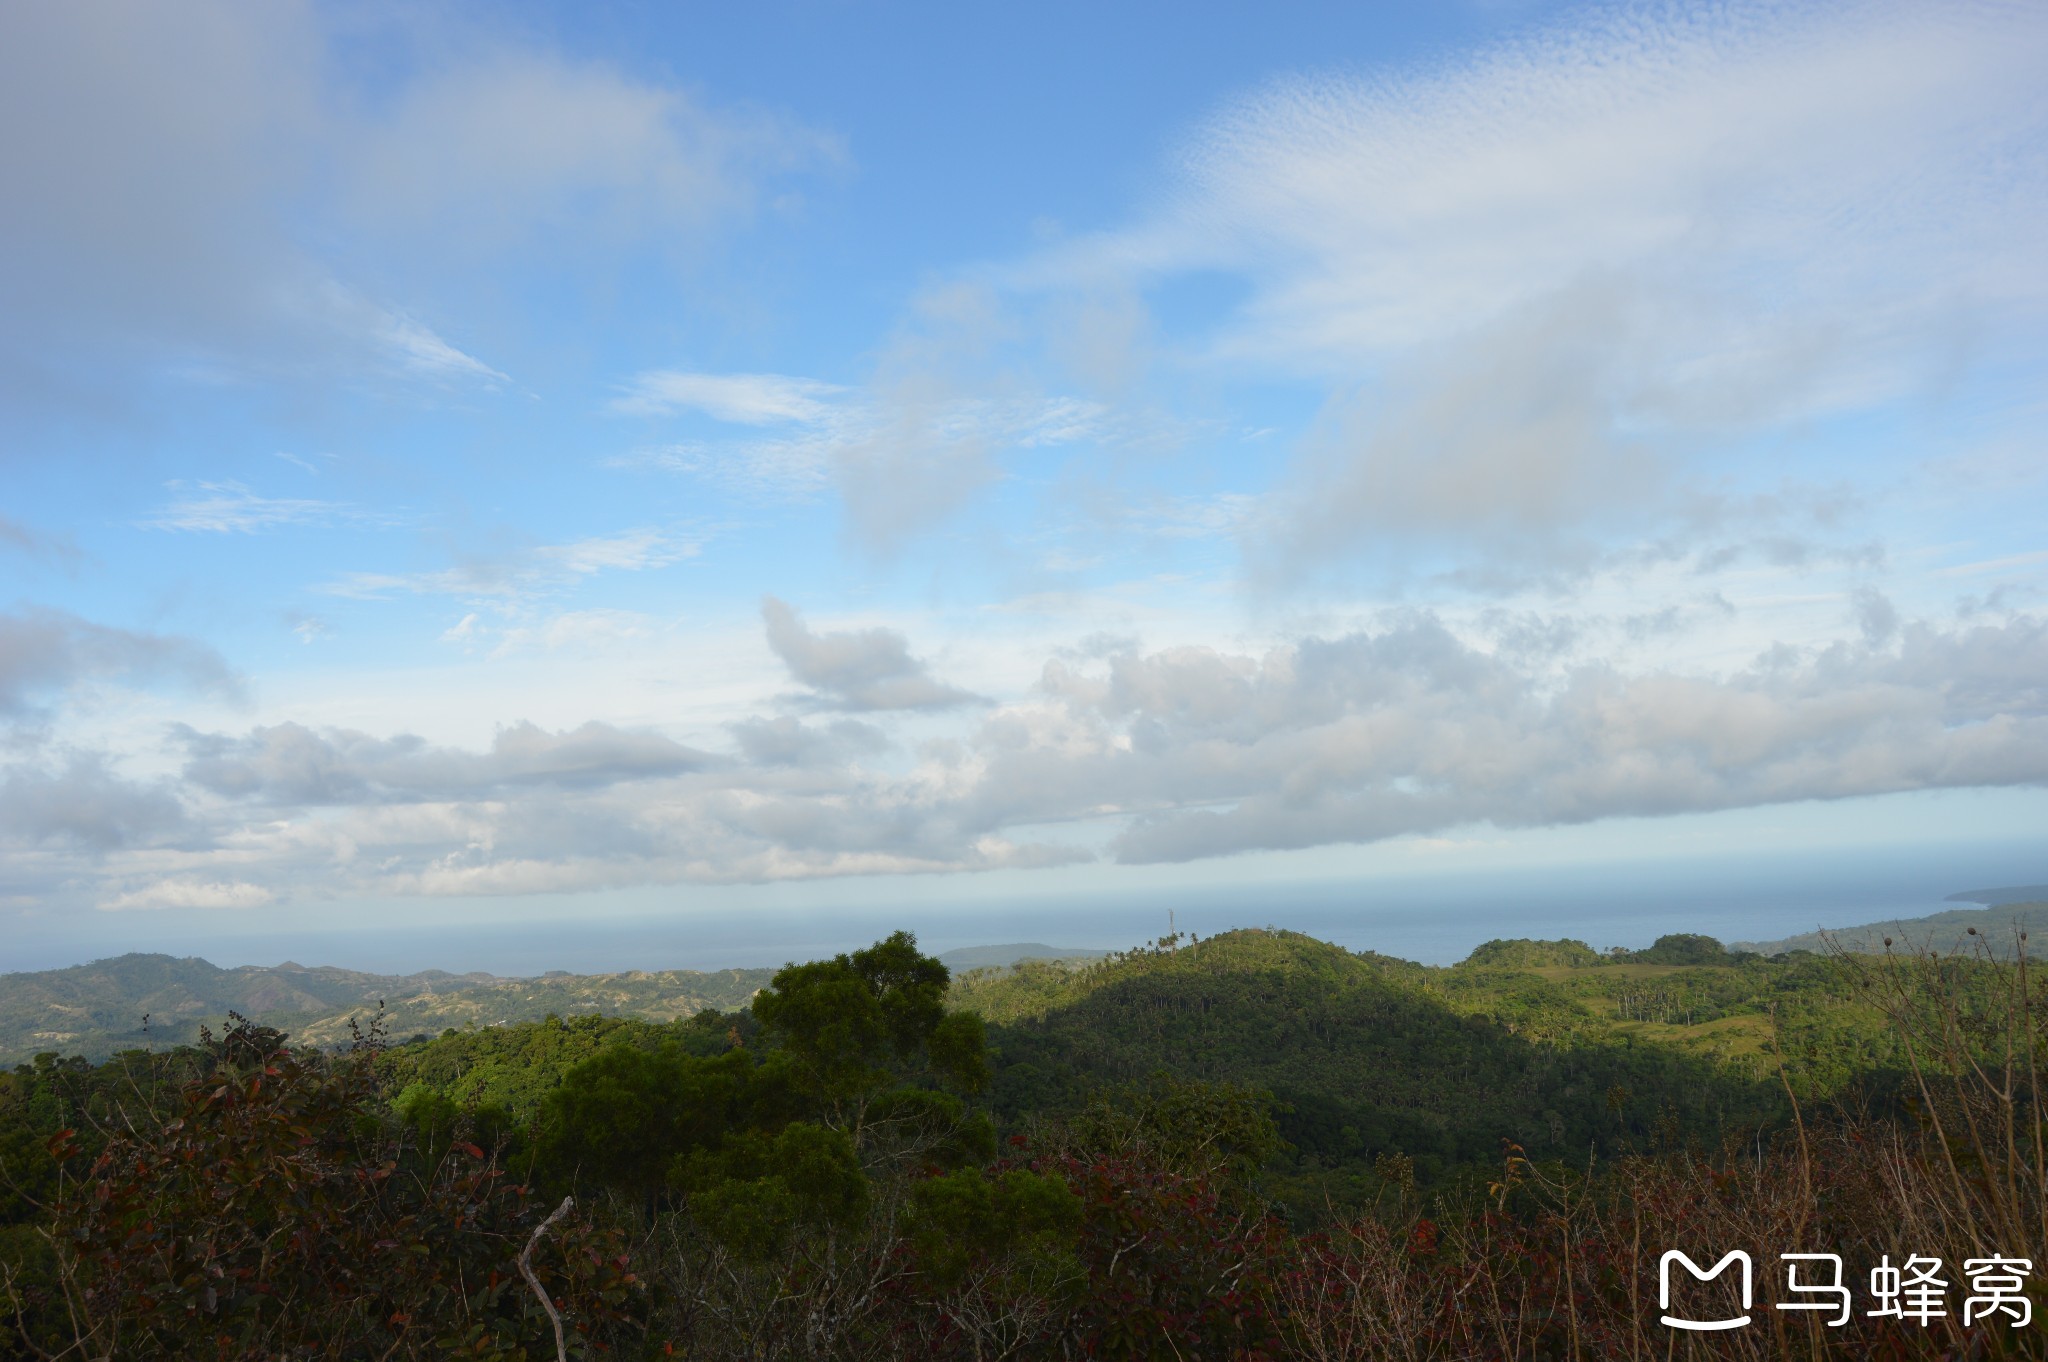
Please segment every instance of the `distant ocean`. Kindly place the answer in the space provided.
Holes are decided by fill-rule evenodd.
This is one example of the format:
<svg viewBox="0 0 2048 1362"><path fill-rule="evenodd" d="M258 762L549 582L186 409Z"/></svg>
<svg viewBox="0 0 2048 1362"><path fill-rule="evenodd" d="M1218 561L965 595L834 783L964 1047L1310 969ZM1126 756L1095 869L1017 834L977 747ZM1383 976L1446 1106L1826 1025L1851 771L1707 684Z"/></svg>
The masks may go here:
<svg viewBox="0 0 2048 1362"><path fill-rule="evenodd" d="M385 972L482 970L501 975L775 965L856 948L901 927L913 930L927 951L1010 942L1039 942L1058 947L1122 949L1163 936L1170 924L1207 936L1235 927L1286 927L1343 945L1435 964L1451 964L1494 937L1576 937L1595 947L1642 947L1668 931L1703 932L1727 941L1762 940L1963 906L1943 899L1964 890L2048 882L2048 837L2022 844L1680 859L1479 873L1449 870L1429 876L1060 898L974 899L949 907L930 896L894 912L871 906L800 911L779 908L587 918L572 922L279 933L245 930L154 938L148 923L127 917L120 942L96 948L58 934L0 949L0 970L43 969L134 949L203 956L219 964L274 964L284 959Z"/></svg>

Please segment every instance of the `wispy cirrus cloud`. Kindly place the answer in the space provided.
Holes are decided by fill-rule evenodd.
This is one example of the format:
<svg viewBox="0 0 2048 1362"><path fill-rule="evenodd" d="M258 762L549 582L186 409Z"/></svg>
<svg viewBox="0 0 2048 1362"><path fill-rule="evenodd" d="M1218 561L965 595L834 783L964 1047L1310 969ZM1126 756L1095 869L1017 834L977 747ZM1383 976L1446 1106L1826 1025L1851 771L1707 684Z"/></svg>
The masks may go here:
<svg viewBox="0 0 2048 1362"><path fill-rule="evenodd" d="M844 497L855 537L880 547L921 526L996 475L994 459L999 453L1056 448L1111 435L1111 410L1100 402L1064 395L1011 394L991 396L921 382L894 386L880 395L774 375L640 375L634 393L613 406L616 411L650 415L698 411L733 424L781 428L772 433L734 439L702 438L651 447L609 461L613 467L650 467L702 479L725 490L764 501L808 500L836 489Z"/></svg>
<svg viewBox="0 0 2048 1362"><path fill-rule="evenodd" d="M572 575L584 576L607 570L636 571L664 568L700 555L703 545L701 538L642 528L637 528L536 550L535 557Z"/></svg>
<svg viewBox="0 0 2048 1362"><path fill-rule="evenodd" d="M760 426L792 423L810 425L826 421L834 415L836 403L848 390L819 380L775 374L724 374L658 370L639 373L626 382L623 394L610 405L614 412L632 415L672 415L684 412L700 412L722 422Z"/></svg>
<svg viewBox="0 0 2048 1362"><path fill-rule="evenodd" d="M289 527L345 526L386 528L404 522L388 513L375 513L350 503L317 499L264 497L236 480L170 484L176 494L171 502L138 524L147 529L201 533L252 534Z"/></svg>
<svg viewBox="0 0 2048 1362"><path fill-rule="evenodd" d="M605 608L562 611L536 619L507 624L494 631L473 611L442 635L444 641L463 643L482 642L487 637L497 638L490 655L495 658L526 652L559 653L596 653L647 642L666 630L662 622L639 612Z"/></svg>
<svg viewBox="0 0 2048 1362"><path fill-rule="evenodd" d="M460 379L480 381L493 386L510 382L506 375L448 343L445 339L413 319L395 314L388 318L381 332L383 342L404 367L414 373L437 379Z"/></svg>
<svg viewBox="0 0 2048 1362"><path fill-rule="evenodd" d="M473 560L444 568L408 573L351 572L314 588L322 594L364 600L384 599L397 595L439 595L505 601L547 593L604 572L657 570L694 559L703 551L704 536L641 527L557 545L544 545L514 554Z"/></svg>

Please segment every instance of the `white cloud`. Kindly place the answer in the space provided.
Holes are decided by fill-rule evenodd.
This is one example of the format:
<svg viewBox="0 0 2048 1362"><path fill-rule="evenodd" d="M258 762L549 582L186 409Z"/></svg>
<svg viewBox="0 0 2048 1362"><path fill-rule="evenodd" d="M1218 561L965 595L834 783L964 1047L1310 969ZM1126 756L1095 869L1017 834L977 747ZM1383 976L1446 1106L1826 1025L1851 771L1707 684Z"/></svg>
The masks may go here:
<svg viewBox="0 0 2048 1362"><path fill-rule="evenodd" d="M991 767L985 789L1021 818L1036 796L1069 804L1081 794L1139 817L1114 843L1125 861L1182 860L1243 850L1368 841L1477 823L1536 826L1936 788L2048 782L2048 670L2048 622L2021 617L2004 626L1942 630L1919 624L1897 630L1896 647L1841 643L1813 649L1776 648L1727 678L1580 665L1560 673L1546 660L1530 671L1463 643L1425 616L1380 633L1304 642L1259 658L1196 649L1114 658L1103 677L1048 668L1047 687L1061 705L1043 724L1093 735L1087 760L1045 762L1032 735Z"/></svg>
<svg viewBox="0 0 2048 1362"><path fill-rule="evenodd" d="M675 371L650 371L635 375L626 385L626 393L612 404L612 410L625 414L670 415L684 411L698 411L724 422L748 425L817 424L835 416L834 401L846 391L840 387L811 379L772 374L716 374Z"/></svg>
<svg viewBox="0 0 2048 1362"><path fill-rule="evenodd" d="M111 911L164 909L251 909L270 906L277 898L269 889L252 883L184 878L162 880L118 894L100 904L101 908Z"/></svg>

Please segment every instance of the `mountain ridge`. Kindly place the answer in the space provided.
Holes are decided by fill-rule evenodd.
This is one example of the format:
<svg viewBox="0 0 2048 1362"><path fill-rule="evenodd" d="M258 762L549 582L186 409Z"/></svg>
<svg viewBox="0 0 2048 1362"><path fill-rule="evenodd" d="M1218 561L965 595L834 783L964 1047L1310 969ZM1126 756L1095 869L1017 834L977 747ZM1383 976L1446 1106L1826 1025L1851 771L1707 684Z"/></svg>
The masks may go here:
<svg viewBox="0 0 2048 1362"><path fill-rule="evenodd" d="M1972 935L1995 950L2010 950L2015 930L2032 933L2048 929L2048 900L2006 902L1977 909L1955 909L1914 918L1897 918L1799 934L1774 941L1730 943L1730 949L1769 955L1800 949L1824 954L1832 949L1857 954L1879 954L1885 950L1885 937L1893 938L1897 950L1925 948L1941 954L1974 947Z"/></svg>
<svg viewBox="0 0 2048 1362"><path fill-rule="evenodd" d="M230 1011L287 1031L308 1044L335 1045L350 1039L349 1022L366 1023L381 1011L386 1031L398 1035L587 1013L643 1015L661 1021L707 1008L738 1008L772 977L774 970L629 971L600 975L552 974L528 978L429 970L389 976L331 966L218 966L201 958L137 952L56 970L0 973L0 1068L52 1051L97 1060L124 1049L164 1048L196 1041L203 1025L219 1026Z"/></svg>

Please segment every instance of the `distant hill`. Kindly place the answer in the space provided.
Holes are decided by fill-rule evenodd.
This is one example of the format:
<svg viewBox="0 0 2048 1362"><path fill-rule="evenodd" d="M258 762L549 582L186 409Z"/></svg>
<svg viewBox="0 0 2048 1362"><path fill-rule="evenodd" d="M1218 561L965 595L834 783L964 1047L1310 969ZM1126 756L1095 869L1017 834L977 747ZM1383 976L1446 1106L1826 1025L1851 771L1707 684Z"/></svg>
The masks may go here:
<svg viewBox="0 0 2048 1362"><path fill-rule="evenodd" d="M1971 890L1949 895L1945 901L1956 902L1969 902L1997 906L2012 904L2030 904L2048 902L2048 885L2037 884L2002 888Z"/></svg>
<svg viewBox="0 0 2048 1362"><path fill-rule="evenodd" d="M427 992L410 997L386 998L386 1023L392 1037L542 1020L550 1014L565 1017L580 1015L628 1016L663 1022L690 1016L708 1007L728 1012L745 1006L756 992L768 985L776 971L764 968L702 972L685 970L587 975L554 974L531 979L503 979L465 989ZM301 1020L291 1031L295 1038L310 1044L333 1045L348 1041L348 1019L371 1011L360 1004L325 1016Z"/></svg>
<svg viewBox="0 0 2048 1362"><path fill-rule="evenodd" d="M1968 929L1975 928L1980 937L1994 949L2010 949L2015 927L2033 936L2048 928L2048 899L2029 901L2001 901L1992 907L1950 910L1923 917L1892 919L1822 932L1807 933L1773 941L1733 943L1729 949L1771 955L1796 949L1823 953L1832 948L1855 953L1882 953L1886 936L1892 937L1895 949L1927 948L1943 953L1968 947L1973 942Z"/></svg>
<svg viewBox="0 0 2048 1362"><path fill-rule="evenodd" d="M127 1048L163 1048L196 1040L201 1024L218 1025L230 1010L285 1031L310 1044L338 1044L348 1039L349 1018L369 1016L383 1000L388 1030L395 1036L587 1013L669 1019L708 1007L739 1008L773 976L771 970L633 972L590 976L555 974L532 980L431 970L409 975L381 975L330 967L309 968L295 964L222 968L202 959L155 954L131 954L59 970L0 974L0 1067L12 1066L48 1051L97 1059Z"/></svg>
<svg viewBox="0 0 2048 1362"><path fill-rule="evenodd" d="M937 957L953 971L962 972L975 969L1011 966L1028 959L1096 960L1109 955L1108 951L1055 947L1037 943L1012 944L964 947L942 953Z"/></svg>
<svg viewBox="0 0 2048 1362"><path fill-rule="evenodd" d="M738 1009L773 977L773 969L642 971L592 975L552 972L534 979L432 970L398 976L303 965L221 967L197 957L134 953L65 969L0 974L0 1069L26 1062L39 1052L55 1052L98 1060L126 1048L165 1048L195 1041L202 1023L218 1028L229 1010L283 1030L304 1043L326 1046L346 1043L351 1018L367 1019L382 1001L388 1032L394 1037L586 1014L629 1015L662 1022L709 1008ZM1091 961L1106 952L1030 943L961 948L940 957L957 973L1033 960Z"/></svg>

